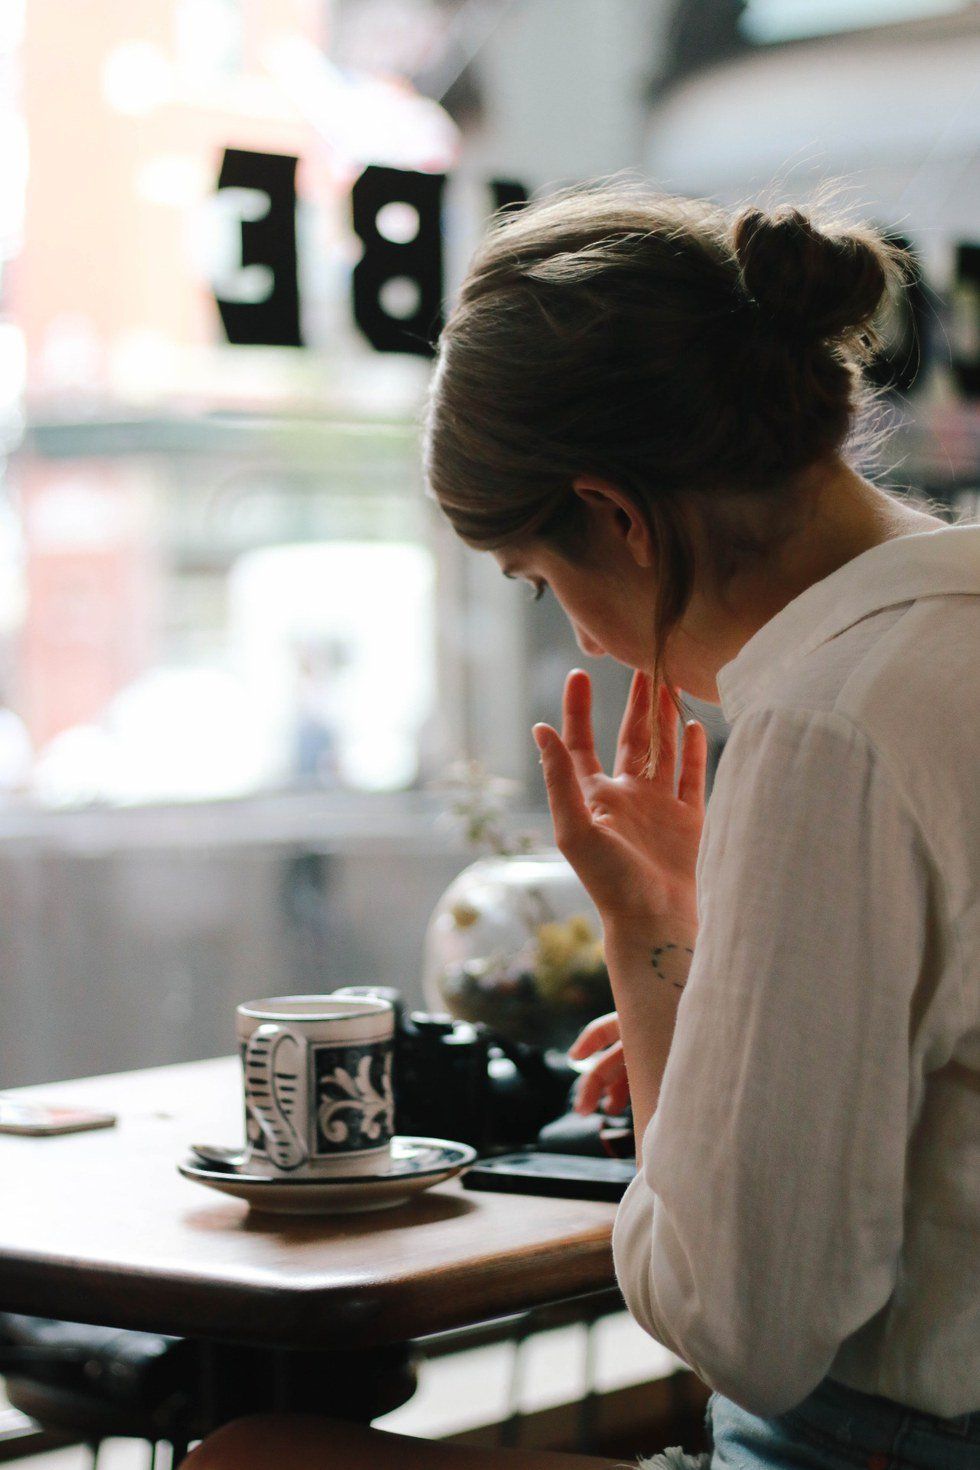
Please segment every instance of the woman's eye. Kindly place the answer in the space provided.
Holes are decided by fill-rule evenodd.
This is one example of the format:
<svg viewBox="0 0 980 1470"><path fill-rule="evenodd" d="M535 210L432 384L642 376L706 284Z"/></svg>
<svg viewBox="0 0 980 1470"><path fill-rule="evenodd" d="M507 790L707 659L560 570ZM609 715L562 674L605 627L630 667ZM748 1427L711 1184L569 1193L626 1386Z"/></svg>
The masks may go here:
<svg viewBox="0 0 980 1470"><path fill-rule="evenodd" d="M527 580L529 585L534 588L534 594L531 600L536 602L540 600L547 588L548 583L541 581L536 584L531 582L525 578L517 578L515 573L504 570L503 575L509 579Z"/></svg>

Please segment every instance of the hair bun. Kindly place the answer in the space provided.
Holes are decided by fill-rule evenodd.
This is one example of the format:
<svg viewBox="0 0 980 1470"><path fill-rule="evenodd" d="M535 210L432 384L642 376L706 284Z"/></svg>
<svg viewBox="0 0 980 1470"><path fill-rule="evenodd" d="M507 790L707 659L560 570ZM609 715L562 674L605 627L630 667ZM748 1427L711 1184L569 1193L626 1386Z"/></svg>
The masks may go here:
<svg viewBox="0 0 980 1470"><path fill-rule="evenodd" d="M781 330L804 341L858 339L863 333L876 345L873 334L867 331L891 282L900 276L897 251L869 228L858 226L818 229L802 211L786 205L770 213L751 207L738 216L733 228L733 246L739 267L739 282L745 294Z"/></svg>

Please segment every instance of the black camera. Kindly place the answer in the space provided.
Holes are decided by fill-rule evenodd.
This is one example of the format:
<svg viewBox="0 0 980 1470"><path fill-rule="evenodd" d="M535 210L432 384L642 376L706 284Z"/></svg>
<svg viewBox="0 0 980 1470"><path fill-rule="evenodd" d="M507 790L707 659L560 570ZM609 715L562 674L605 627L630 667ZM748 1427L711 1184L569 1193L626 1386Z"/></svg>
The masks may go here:
<svg viewBox="0 0 980 1470"><path fill-rule="evenodd" d="M407 1012L399 990L382 986L350 986L334 992L339 995L374 996L390 1001L395 1012L395 1132L406 1135L447 1137L471 1144L482 1155L534 1143L543 1128L569 1111L577 1071L559 1054L508 1040L480 1022L475 1024L419 1010Z"/></svg>

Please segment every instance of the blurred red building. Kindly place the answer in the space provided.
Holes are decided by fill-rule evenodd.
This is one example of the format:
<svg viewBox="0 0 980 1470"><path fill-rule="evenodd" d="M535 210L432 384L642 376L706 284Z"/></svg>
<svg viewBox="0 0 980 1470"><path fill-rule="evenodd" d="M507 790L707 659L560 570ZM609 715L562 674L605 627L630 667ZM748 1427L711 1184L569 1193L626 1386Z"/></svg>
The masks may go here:
<svg viewBox="0 0 980 1470"><path fill-rule="evenodd" d="M271 64L277 47L322 44L319 4L301 0L144 0L138 7L115 0L80 7L75 0L33 0L25 8L19 56L20 103L30 152L22 240L5 285L5 313L22 331L26 350L25 401L29 425L153 415L185 399L221 399L228 363L207 271L235 244L209 207L225 146L291 154L304 160L309 189L316 137ZM145 474L136 458L51 460L27 455L19 465L16 483L24 531L26 608L16 655L13 697L37 748L67 728L96 721L110 698L148 664L154 653L160 551Z"/></svg>

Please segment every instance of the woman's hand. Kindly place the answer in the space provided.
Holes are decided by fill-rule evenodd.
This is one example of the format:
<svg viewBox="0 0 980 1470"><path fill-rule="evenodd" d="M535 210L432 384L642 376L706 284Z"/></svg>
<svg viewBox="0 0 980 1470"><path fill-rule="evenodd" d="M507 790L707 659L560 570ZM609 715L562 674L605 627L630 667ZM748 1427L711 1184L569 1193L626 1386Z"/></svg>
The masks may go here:
<svg viewBox="0 0 980 1470"><path fill-rule="evenodd" d="M574 1110L581 1114L589 1114L602 1106L604 1111L611 1114L621 1113L629 1103L630 1095L617 1012L611 1012L595 1019L586 1026L569 1049L568 1056L574 1060L581 1060L598 1052L602 1052L589 1071L583 1074L575 1089Z"/></svg>
<svg viewBox="0 0 980 1470"><path fill-rule="evenodd" d="M659 711L661 752L652 778L643 775L649 749L652 712L652 677L636 669L619 732L613 775L605 775L596 754L591 721L591 682L586 672L577 668L567 676L564 692L562 737L545 723L533 726L534 739L539 744L557 845L590 894L605 925L622 927L659 921L680 921L697 930L696 863L705 810L706 730L697 720L685 725L676 795L674 776L677 752L677 715L666 686L662 685Z"/></svg>

